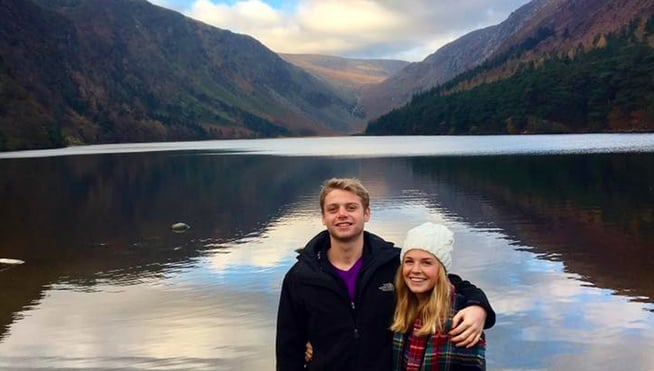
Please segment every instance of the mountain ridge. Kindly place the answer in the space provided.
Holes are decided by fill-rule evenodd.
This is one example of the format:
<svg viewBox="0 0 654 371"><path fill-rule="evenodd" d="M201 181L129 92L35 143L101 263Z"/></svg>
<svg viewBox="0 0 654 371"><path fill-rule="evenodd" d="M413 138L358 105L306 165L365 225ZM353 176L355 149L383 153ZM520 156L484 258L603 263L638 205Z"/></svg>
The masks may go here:
<svg viewBox="0 0 654 371"><path fill-rule="evenodd" d="M615 31L593 35L589 44L578 43L576 48L568 50L548 47L556 43L557 32L550 28L538 27L525 41L515 45L493 58L441 85L414 96L409 103L382 116L367 125L366 135L419 135L512 134L614 132L654 132L654 80L648 77L654 76L654 9L642 9L629 23L610 25ZM564 29L563 37L568 36Z"/></svg>
<svg viewBox="0 0 654 371"><path fill-rule="evenodd" d="M355 90L365 85L379 83L396 73L410 63L406 61L390 59L373 59L349 58L317 54L287 53L279 53L281 58L302 68L315 75L324 79L329 82L335 83L337 87L343 87Z"/></svg>
<svg viewBox="0 0 654 371"><path fill-rule="evenodd" d="M0 136L0 151L100 143L359 134L372 122L437 87L443 95L465 92L476 87L509 78L527 65L539 66L554 58L574 56L606 44L606 35L626 25L638 15L654 13L654 0L534 0L517 9L501 23L471 32L447 44L419 62L358 59L306 54L277 54L252 37L211 26L142 0L0 0Z"/></svg>
<svg viewBox="0 0 654 371"><path fill-rule="evenodd" d="M408 102L413 95L429 89L477 66L492 56L496 51L511 35L519 30L542 10L552 0L534 0L513 11L506 20L500 23L470 32L443 46L420 62L414 62L380 84L366 87L363 92L362 105L367 115L367 120L373 120L394 108L400 107Z"/></svg>
<svg viewBox="0 0 654 371"><path fill-rule="evenodd" d="M380 83L387 79L408 65L407 61L384 59L370 59L350 58L313 54L297 54L281 53L280 57L312 74L331 86L349 100L357 102L353 111L365 116L365 112L360 103L363 90L368 86ZM365 128L365 123L363 119L354 127L361 131Z"/></svg>
<svg viewBox="0 0 654 371"><path fill-rule="evenodd" d="M252 37L213 27L141 0L90 0L20 1L0 0L0 13L5 21L0 27L0 53L3 57L0 81L6 81L2 106L0 110L0 148L8 150L129 141L153 141L312 135L332 135L353 132L352 124L362 118L352 115L354 101L347 101L331 87L303 70L285 61ZM47 40L44 44L56 50L57 61L25 46ZM22 110L39 112L40 116L31 119L35 124L25 125L24 115L12 108L17 102L28 107ZM65 24L64 32L51 24ZM22 90L25 99L13 96ZM19 58L24 52L31 57Z"/></svg>
<svg viewBox="0 0 654 371"><path fill-rule="evenodd" d="M637 16L654 12L654 2L650 0L534 0L513 11L506 20L496 25L473 31L442 47L420 62L415 62L380 84L366 87L363 93L362 104L367 120L373 120L384 114L409 102L413 96L444 83L484 62L499 58L512 59L499 66L495 73L477 82L482 83L513 73L520 64L528 61L546 58L551 54L566 54L575 50L580 43L587 49L593 47L597 37L612 32L628 23ZM526 47L530 48L517 56L506 58L510 54ZM475 84L467 84L463 89L470 89Z"/></svg>

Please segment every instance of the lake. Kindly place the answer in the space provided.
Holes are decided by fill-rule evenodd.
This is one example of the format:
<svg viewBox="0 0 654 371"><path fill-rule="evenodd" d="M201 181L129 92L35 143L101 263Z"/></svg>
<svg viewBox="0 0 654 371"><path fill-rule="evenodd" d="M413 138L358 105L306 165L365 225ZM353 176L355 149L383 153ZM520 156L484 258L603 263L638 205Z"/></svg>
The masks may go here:
<svg viewBox="0 0 654 371"><path fill-rule="evenodd" d="M484 289L497 313L497 324L486 332L488 370L654 370L654 270L654 134L585 135L301 138L86 146L52 150L0 153L0 258L24 259L24 265L0 266L0 369L7 370L273 370L276 309L282 278L295 259L295 250L322 229L317 192L326 177L359 177L372 194L372 218L365 228L399 244L408 229L427 220L445 222L456 234L452 270ZM184 221L191 229L175 234L170 225Z"/></svg>

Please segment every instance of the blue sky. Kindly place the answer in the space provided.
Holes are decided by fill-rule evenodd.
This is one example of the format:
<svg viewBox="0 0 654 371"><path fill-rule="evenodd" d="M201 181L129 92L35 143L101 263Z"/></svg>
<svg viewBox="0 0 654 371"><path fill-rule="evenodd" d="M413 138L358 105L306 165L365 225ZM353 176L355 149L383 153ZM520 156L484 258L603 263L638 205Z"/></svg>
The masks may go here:
<svg viewBox="0 0 654 371"><path fill-rule="evenodd" d="M154 4L168 8L216 27L252 36L274 51L282 53L312 53L357 58L378 58L420 61L445 44L473 30L500 23L512 12L530 0L460 0L452 2L428 0L148 0Z"/></svg>

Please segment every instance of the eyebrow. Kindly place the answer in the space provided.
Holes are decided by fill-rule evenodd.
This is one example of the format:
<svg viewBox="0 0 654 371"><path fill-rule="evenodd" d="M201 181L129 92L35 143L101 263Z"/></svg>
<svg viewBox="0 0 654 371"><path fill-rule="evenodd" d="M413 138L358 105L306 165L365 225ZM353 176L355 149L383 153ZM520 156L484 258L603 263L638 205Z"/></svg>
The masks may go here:
<svg viewBox="0 0 654 371"><path fill-rule="evenodd" d="M358 206L362 205L358 202L353 202L339 203L336 202L332 203L326 204L326 207L335 206L340 206L342 205L347 206L351 206L353 205Z"/></svg>
<svg viewBox="0 0 654 371"><path fill-rule="evenodd" d="M407 256L403 259L406 261L407 260L411 260L428 261L432 261L437 259L433 257L431 257L416 258L408 256Z"/></svg>

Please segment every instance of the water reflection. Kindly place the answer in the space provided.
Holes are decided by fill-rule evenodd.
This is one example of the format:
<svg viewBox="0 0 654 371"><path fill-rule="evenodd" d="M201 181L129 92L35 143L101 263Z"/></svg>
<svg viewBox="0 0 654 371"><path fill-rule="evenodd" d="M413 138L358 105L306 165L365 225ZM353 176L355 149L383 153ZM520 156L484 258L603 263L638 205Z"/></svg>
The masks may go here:
<svg viewBox="0 0 654 371"><path fill-rule="evenodd" d="M0 272L0 369L77 368L116 369L273 369L274 322L281 278L296 257L294 251L322 227L318 214L317 193L320 182L329 176L358 176L373 194L373 216L367 228L399 243L407 229L427 219L445 221L456 233L454 270L484 288L498 312L498 324L489 333L489 369L575 369L582 363L592 369L654 369L654 358L641 350L654 346L652 251L654 239L654 153L539 156L430 157L345 159L309 157L280 157L175 151L165 152L0 160L0 190L3 212L0 216L0 255L23 259L28 263ZM180 220L192 226L186 233L172 233L170 225Z"/></svg>
<svg viewBox="0 0 654 371"><path fill-rule="evenodd" d="M241 239L247 235L258 236L269 221L286 212L287 203L308 190L313 196L317 182L299 182L295 179L318 179L326 167L313 160L289 160L248 156L196 156L192 154L169 154L156 153L11 160L0 162L3 213L0 217L0 256L23 257L28 263L12 269L11 276L23 283L17 285L4 279L0 281L0 290L6 294L0 306L0 325L6 326L14 315L40 297L44 287L53 282L67 282L78 286L91 287L104 278L118 285L137 283L144 277L165 277L165 270L171 266L180 265L227 242ZM193 226L184 234L171 233L170 225L181 220Z"/></svg>
<svg viewBox="0 0 654 371"><path fill-rule="evenodd" d="M439 202L446 203L470 223L477 226L498 227L510 238L534 251L544 258L564 261L568 271L577 273L599 287L609 288L638 300L652 302L654 298L654 283L649 267L654 266L654 252L651 248L654 236L654 158L651 154L598 154L594 155L486 157L480 158L426 159L415 160L413 167L418 172L456 185L457 190L467 196L457 198L439 197Z"/></svg>

